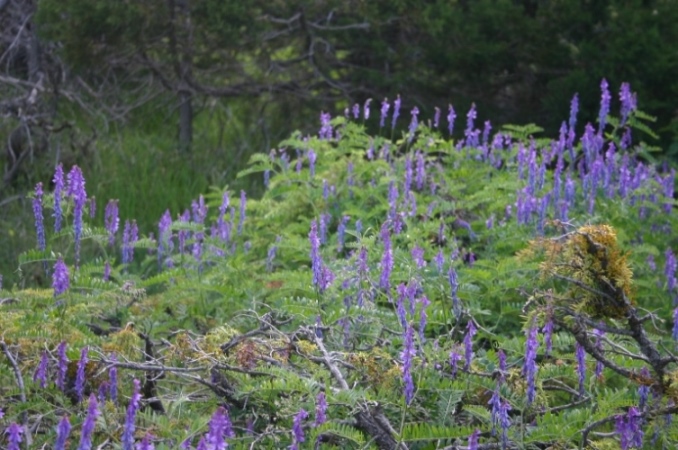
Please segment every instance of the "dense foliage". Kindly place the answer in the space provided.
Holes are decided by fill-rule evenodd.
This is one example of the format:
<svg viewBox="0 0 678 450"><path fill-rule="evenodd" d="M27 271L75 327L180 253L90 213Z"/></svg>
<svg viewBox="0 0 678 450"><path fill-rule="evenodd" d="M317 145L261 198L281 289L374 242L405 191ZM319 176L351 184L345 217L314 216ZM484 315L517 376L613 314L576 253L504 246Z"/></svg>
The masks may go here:
<svg viewBox="0 0 678 450"><path fill-rule="evenodd" d="M462 139L452 139L456 113L452 107L424 120L417 109L402 111L400 99L392 103L357 105L334 119L324 112L317 136L295 133L268 154L255 154L241 176L260 175L266 190L257 200L225 187L212 189L183 212L166 210L153 233L142 237L133 218L121 216L117 199L98 206L105 211L100 222L80 167L59 167L50 184L36 185L33 201L37 248L20 256L19 270L51 279L51 288L4 286L0 308L2 446L8 448L203 448L476 448L669 448L678 442L678 430L672 421L678 389L674 307L677 297L673 199L674 171L645 163L649 151L642 139L652 118L638 110L629 85L621 85L619 115L610 115L611 93L603 80L599 119L576 138L578 96L572 100L570 117L556 139L542 138L540 127L507 125L494 133L489 122L478 128L475 106L466 115ZM408 126L403 134L394 131L399 121Z"/></svg>

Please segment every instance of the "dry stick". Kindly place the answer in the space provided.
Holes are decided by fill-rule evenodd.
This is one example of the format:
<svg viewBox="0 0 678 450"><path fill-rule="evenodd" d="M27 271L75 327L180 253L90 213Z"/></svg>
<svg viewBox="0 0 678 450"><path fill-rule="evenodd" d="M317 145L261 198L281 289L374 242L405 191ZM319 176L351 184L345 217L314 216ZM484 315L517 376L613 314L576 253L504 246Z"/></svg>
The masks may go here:
<svg viewBox="0 0 678 450"><path fill-rule="evenodd" d="M381 411L378 404L370 404L364 402L358 406L358 411L354 416L357 422L357 427L372 437L380 449L384 449L407 450L408 448L404 443L396 441L394 437L397 434L386 417ZM322 355L322 361L342 389L347 390L351 390L339 368L333 362L331 356L324 345L322 339L318 337L313 329L305 328L301 330L313 340Z"/></svg>
<svg viewBox="0 0 678 450"><path fill-rule="evenodd" d="M25 404L27 401L24 381L20 369L16 360L9 349L9 348L3 338L0 342L0 347L8 359L13 370L20 392L20 401ZM26 430L26 444L30 447L32 440L30 433L30 431L26 425L28 419L26 410L21 415L21 420L24 430Z"/></svg>

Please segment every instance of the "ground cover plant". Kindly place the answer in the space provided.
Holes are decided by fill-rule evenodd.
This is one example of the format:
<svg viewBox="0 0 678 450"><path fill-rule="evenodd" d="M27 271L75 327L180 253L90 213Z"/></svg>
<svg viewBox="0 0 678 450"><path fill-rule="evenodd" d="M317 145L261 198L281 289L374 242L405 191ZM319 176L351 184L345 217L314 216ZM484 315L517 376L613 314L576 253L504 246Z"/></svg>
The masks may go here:
<svg viewBox="0 0 678 450"><path fill-rule="evenodd" d="M17 261L21 277L39 282L27 289L6 286L0 291L2 448L156 448L378 448L382 449L609 448L673 448L678 432L672 421L678 389L676 282L674 172L652 158L650 117L637 110L635 95L624 83L615 102L604 80L597 124L577 124L578 96L572 99L571 114L556 138L541 137L537 125L478 126L475 106L462 121L452 105L422 119L415 105L406 111L401 99L355 105L336 117L322 112L317 136L294 134L267 154L255 154L241 176L259 175L266 189L260 199L217 186L182 211L165 211L154 230L142 235L132 217L121 217L115 198L98 205L88 194L81 168L58 166L53 179L36 185L33 204L37 245ZM104 208L104 222L97 221L96 207Z"/></svg>

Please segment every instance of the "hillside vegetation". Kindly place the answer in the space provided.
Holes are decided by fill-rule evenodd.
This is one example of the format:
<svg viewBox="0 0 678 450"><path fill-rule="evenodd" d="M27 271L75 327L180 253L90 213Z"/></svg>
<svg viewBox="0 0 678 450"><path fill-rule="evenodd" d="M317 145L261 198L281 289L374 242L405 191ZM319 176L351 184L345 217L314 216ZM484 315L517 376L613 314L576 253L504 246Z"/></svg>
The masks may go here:
<svg viewBox="0 0 678 450"><path fill-rule="evenodd" d="M182 209L167 209L153 233L140 234L134 218L120 215L120 202L87 195L89 183L78 166L59 166L53 178L36 185L33 201L36 247L18 258L21 283L0 290L0 427L2 448L110 449L337 448L371 449L673 448L678 442L678 429L671 418L678 410L677 303L674 171L653 162L652 149L645 144L653 118L637 110L635 96L626 83L615 96L603 80L598 122L577 127L578 96L573 97L570 114L557 137L544 137L539 126L478 124L475 106L467 113L444 107L430 117L402 109L400 101L356 105L337 117L322 112L317 135L294 133L268 154L255 154L239 177L258 177L264 189L260 197L217 185Z"/></svg>

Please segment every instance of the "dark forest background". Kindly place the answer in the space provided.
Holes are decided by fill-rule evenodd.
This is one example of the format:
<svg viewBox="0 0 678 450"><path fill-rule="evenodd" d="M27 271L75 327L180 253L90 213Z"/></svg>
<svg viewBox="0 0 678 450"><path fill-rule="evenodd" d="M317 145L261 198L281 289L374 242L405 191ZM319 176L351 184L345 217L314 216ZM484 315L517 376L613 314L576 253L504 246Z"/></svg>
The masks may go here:
<svg viewBox="0 0 678 450"><path fill-rule="evenodd" d="M437 0L327 0L323 1L259 0L0 0L0 146L2 150L0 190L0 272L6 273L20 251L34 244L29 194L37 181L49 178L58 162L81 165L88 181L87 191L102 202L119 197L122 218L135 218L143 231L151 231L168 205L174 215L210 186L227 184L255 196L261 180L234 179L253 152L267 152L292 131L316 132L321 110L336 114L372 98L372 115L378 115L380 101L401 95L405 127L411 107L418 106L423 120L432 119L436 105L445 111L451 103L457 112L460 137L467 109L475 102L481 119L497 125L537 123L553 136L568 115L572 94L580 94L579 128L597 119L601 79L606 78L613 90L626 80L638 95L639 109L656 117L657 140L648 140L658 161L676 161L678 149L678 2L671 0Z"/></svg>

